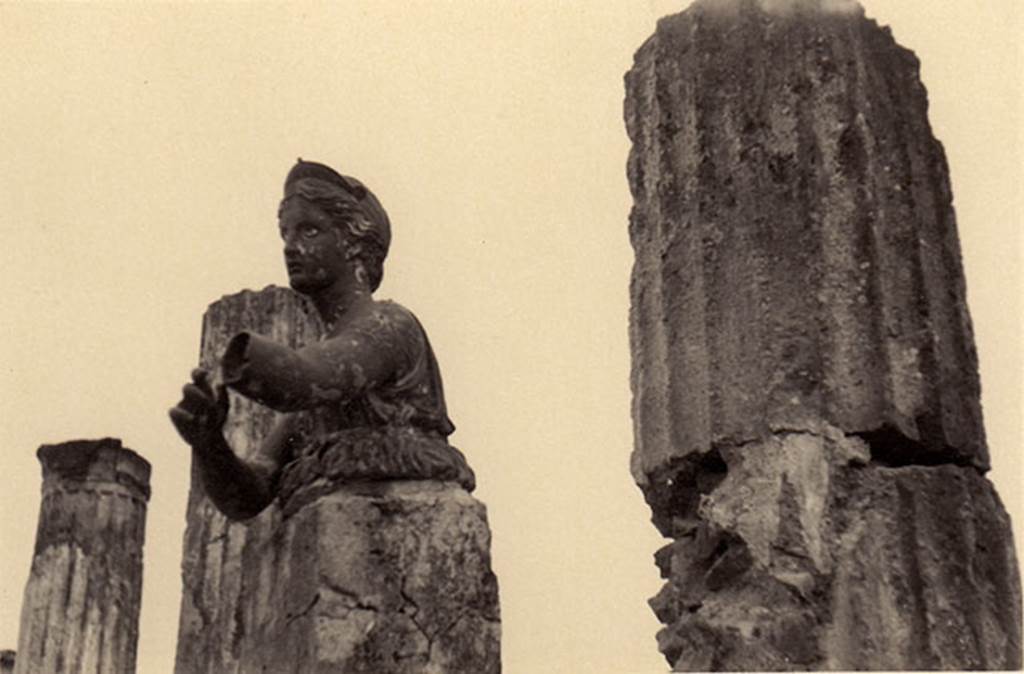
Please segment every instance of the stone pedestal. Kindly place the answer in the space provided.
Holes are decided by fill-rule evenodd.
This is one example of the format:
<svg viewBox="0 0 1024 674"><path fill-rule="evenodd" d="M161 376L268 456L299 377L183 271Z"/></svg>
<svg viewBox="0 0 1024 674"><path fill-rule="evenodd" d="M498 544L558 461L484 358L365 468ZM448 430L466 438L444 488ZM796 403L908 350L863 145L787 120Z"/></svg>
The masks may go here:
<svg viewBox="0 0 1024 674"><path fill-rule="evenodd" d="M250 627L250 647L241 654L240 671L307 672L370 672L387 673L440 672L493 673L500 672L497 582L490 570L488 528L484 507L457 485L434 482L385 482L346 486L307 504L284 521L272 537L243 551L243 619ZM256 592L256 586L271 589L267 594Z"/></svg>
<svg viewBox="0 0 1024 674"><path fill-rule="evenodd" d="M627 76L626 123L633 146L627 168L634 200L629 229L636 256L632 280L631 338L635 448L630 465L660 531L674 541L656 556L668 584L652 603L664 625L658 645L676 670L1015 668L1020 667L1020 586L1009 521L984 473L990 466L980 407L977 366L945 156L930 130L917 59L847 0L697 0L689 10L661 20Z"/></svg>
<svg viewBox="0 0 1024 674"><path fill-rule="evenodd" d="M183 591L175 672L179 674L347 672L372 672L376 674L495 673L500 671L497 583L490 569L490 536L484 507L456 483L428 481L370 481L338 484L330 468L345 463L326 449L285 471L281 498L250 522L228 522L207 500L196 478L190 495L183 565ZM269 288L223 298L209 308L204 321L202 363L212 367L233 334L246 329L296 347L318 339L321 327L303 298L286 289ZM274 412L233 394L225 435L242 455L255 449L273 422Z"/></svg>
<svg viewBox="0 0 1024 674"><path fill-rule="evenodd" d="M103 673L118 674L135 671L142 575L142 553L149 488L150 465L114 438L94 441L76 441L40 447L38 455L43 467L42 502L31 571L23 599L15 672L19 674Z"/></svg>

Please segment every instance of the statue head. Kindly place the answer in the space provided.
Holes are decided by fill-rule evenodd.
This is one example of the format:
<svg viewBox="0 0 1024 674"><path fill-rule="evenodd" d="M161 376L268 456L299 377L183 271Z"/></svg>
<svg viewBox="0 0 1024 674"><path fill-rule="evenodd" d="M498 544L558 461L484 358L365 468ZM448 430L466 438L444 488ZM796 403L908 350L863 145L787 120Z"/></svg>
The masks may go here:
<svg viewBox="0 0 1024 674"><path fill-rule="evenodd" d="M390 242L390 224L386 213L377 198L357 179L339 174L327 165L299 160L286 177L284 195L279 208L279 218L283 221L297 218L295 213L300 210L306 219L314 220L316 225L329 227L338 239L338 251L320 251L321 255L328 258L336 252L343 257L335 263L351 265L354 276L366 284L368 291L376 290L382 279L384 262ZM286 244L286 258L293 287L300 291L308 291L315 288L315 279L304 278L298 269L293 276L293 262L288 260L289 251ZM329 259L321 261L327 265L333 264ZM318 231L314 228L307 228L307 232Z"/></svg>

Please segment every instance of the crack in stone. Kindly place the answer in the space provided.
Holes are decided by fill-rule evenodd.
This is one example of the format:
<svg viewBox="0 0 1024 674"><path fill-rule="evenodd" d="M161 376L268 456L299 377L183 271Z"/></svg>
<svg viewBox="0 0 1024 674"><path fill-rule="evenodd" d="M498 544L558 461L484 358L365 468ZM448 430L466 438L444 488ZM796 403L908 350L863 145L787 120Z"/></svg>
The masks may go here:
<svg viewBox="0 0 1024 674"><path fill-rule="evenodd" d="M419 621L418 616L420 611L420 607L418 603L406 590L407 576L403 575L400 584L400 594L407 605L413 608L413 612L406 614L410 621L421 633L427 641L427 651L428 657L432 650L434 642L435 635L431 635L428 629Z"/></svg>
<svg viewBox="0 0 1024 674"><path fill-rule="evenodd" d="M364 599L354 592L338 585L322 574L321 579L322 584L328 589L340 596L350 600L351 604L348 608L351 610L364 610L378 612L380 607L365 602Z"/></svg>
<svg viewBox="0 0 1024 674"><path fill-rule="evenodd" d="M287 613L285 617L285 622L286 626L289 625L296 620L308 614L319 601L320 599L320 595L318 592L309 603L304 608L297 612L291 613Z"/></svg>
<svg viewBox="0 0 1024 674"><path fill-rule="evenodd" d="M211 538L206 541L206 545L212 545L220 543L227 539L229 537L229 533L230 532L226 531Z"/></svg>
<svg viewBox="0 0 1024 674"><path fill-rule="evenodd" d="M866 443L869 449L872 464L887 467L899 467L916 466L929 467L947 465L972 468L982 475L988 470L977 464L971 453L946 444L934 445L908 437L897 429L887 424L876 429L846 433L846 437L855 437Z"/></svg>
<svg viewBox="0 0 1024 674"><path fill-rule="evenodd" d="M770 436L737 440L725 440L714 443L711 452L717 452L741 450L751 445L762 444L774 438L787 438L795 435L808 436L828 442L839 442L845 438L863 442L870 452L870 461L866 463L852 459L846 464L856 466L876 465L886 467L920 466L925 467L948 465L973 468L984 475L986 468L977 465L969 454L962 450L946 444L935 445L911 438L890 425L883 425L875 429L847 431L828 425L835 433L822 432L818 429L772 426Z"/></svg>

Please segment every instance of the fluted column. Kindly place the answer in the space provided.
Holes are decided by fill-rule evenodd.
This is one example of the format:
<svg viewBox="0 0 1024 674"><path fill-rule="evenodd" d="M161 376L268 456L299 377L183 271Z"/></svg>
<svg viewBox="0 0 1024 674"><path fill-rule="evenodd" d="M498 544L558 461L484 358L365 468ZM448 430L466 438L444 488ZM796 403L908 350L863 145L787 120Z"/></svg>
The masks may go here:
<svg viewBox="0 0 1024 674"><path fill-rule="evenodd" d="M42 446L37 453L43 469L42 500L31 572L23 599L15 672L19 674L40 673L122 674L135 671L142 578L142 552L151 465L113 438L92 441L84 440Z"/></svg>
<svg viewBox="0 0 1024 674"><path fill-rule="evenodd" d="M626 123L633 146L627 170L634 201L629 230L636 257L632 280L631 338L635 447L630 464L661 532L674 541L656 556L667 586L651 603L665 625L658 644L675 669L913 668L1011 668L1020 666L1020 589L1009 521L984 472L990 467L980 407L977 366L945 156L930 130L917 59L848 0L698 0L689 10L661 20L627 76Z"/></svg>

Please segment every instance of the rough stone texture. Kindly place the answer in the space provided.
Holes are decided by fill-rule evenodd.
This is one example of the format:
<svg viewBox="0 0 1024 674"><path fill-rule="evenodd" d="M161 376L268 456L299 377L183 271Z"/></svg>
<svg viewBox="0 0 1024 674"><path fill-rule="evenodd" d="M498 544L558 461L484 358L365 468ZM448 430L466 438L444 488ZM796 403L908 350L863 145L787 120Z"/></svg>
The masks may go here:
<svg viewBox="0 0 1024 674"><path fill-rule="evenodd" d="M247 545L260 546L271 538L281 522L280 508L274 503L255 518L243 523L229 521L207 498L194 468L187 509L182 566L183 595L180 610L175 671L181 674L214 674L239 672L239 663L246 636L250 631L242 620L242 554ZM223 298L209 307L203 319L200 366L213 370L231 338L238 332L248 330L294 347L316 341L322 330L314 309L299 295L285 288L270 287L258 292L246 291ZM277 413L229 390L230 410L224 432L232 447L243 457L256 450L261 440L274 425Z"/></svg>
<svg viewBox="0 0 1024 674"><path fill-rule="evenodd" d="M899 434L919 455L900 459L987 465L976 364L944 152L930 132L916 58L860 14L828 14L807 10L785 15L762 12L753 0L700 1L687 12L661 20L655 35L641 48L627 80L626 120L633 147L628 170L635 203L629 228L635 249L633 335L637 438L634 471L640 481L678 457L765 437L776 430L816 430L823 420L850 433ZM893 451L909 449L893 442Z"/></svg>
<svg viewBox="0 0 1024 674"><path fill-rule="evenodd" d="M871 462L867 443L832 429L826 436L803 433L780 434L764 442L722 450L727 477L702 499L693 527L655 555L667 584L651 604L665 628L658 635L659 647L676 670L879 669L1012 669L1020 666L1020 591L1008 518L990 483L975 470L952 465L888 467Z"/></svg>
<svg viewBox="0 0 1024 674"><path fill-rule="evenodd" d="M661 532L676 541L656 555L668 585L651 603L664 624L658 644L675 669L1015 668L1020 666L1020 587L1008 517L983 474L989 465L980 407L977 368L945 156L930 130L917 60L850 2L827 0L698 0L688 11L661 20L627 76L626 123L633 146L627 169L635 204L629 229L636 256L631 291L635 447L630 464Z"/></svg>
<svg viewBox="0 0 1024 674"><path fill-rule="evenodd" d="M484 507L460 487L449 483L405 481L368 483L342 488L307 505L286 520L276 536L260 545L246 547L243 583L271 589L269 593L246 587L243 619L256 629L249 639L253 647L242 653L240 671L410 673L414 672L495 673L500 672L497 585L489 564L489 534Z"/></svg>
<svg viewBox="0 0 1024 674"><path fill-rule="evenodd" d="M339 487L306 470L299 485L296 469L286 469L282 496L256 518L242 523L229 521L207 500L195 474L189 501L182 572L184 584L175 670L178 674L270 672L500 672L497 586L489 562L489 534L484 507L457 484L431 481L368 482ZM245 329L294 347L309 344L323 333L315 312L303 297L287 289L270 287L259 292L244 292L213 303L204 317L201 364L212 367L233 335ZM242 456L254 450L273 424L275 412L233 393L225 435Z"/></svg>
<svg viewBox="0 0 1024 674"><path fill-rule="evenodd" d="M39 447L38 456L43 468L42 499L32 566L23 599L17 656L13 671L19 674L112 673L135 672L142 579L142 554L151 465L116 439L108 438L100 440L83 440Z"/></svg>

